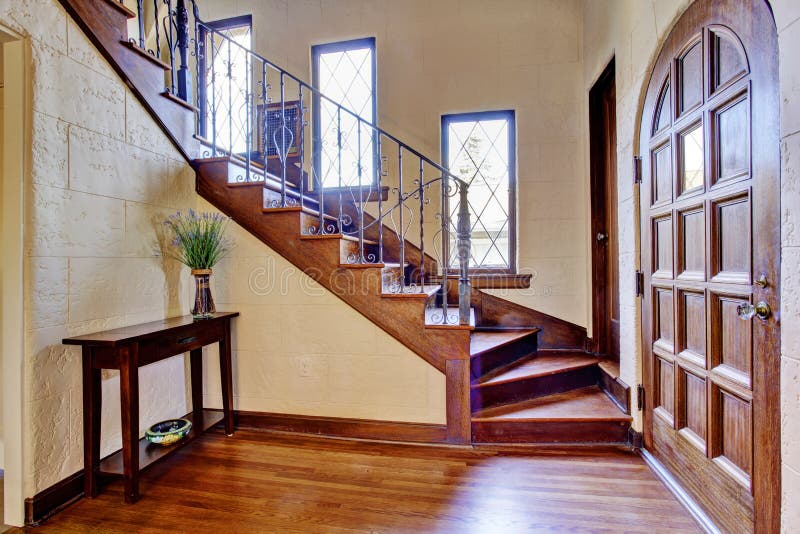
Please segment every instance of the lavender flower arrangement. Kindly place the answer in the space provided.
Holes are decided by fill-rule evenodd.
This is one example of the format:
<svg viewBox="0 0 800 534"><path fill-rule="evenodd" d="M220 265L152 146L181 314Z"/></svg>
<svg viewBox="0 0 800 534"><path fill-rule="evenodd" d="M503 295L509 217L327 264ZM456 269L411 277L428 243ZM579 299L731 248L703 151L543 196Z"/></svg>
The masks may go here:
<svg viewBox="0 0 800 534"><path fill-rule="evenodd" d="M190 208L187 213L180 211L170 216L163 223L174 235L168 255L194 270L200 270L211 269L223 258L230 249L230 241L223 237L229 218L219 213L199 213Z"/></svg>

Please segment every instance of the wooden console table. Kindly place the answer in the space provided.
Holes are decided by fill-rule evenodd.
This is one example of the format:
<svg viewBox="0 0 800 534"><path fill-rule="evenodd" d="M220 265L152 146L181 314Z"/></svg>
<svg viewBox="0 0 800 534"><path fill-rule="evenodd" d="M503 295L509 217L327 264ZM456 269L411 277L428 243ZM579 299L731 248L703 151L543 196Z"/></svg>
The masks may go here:
<svg viewBox="0 0 800 534"><path fill-rule="evenodd" d="M215 313L211 319L195 321L190 315L64 339L63 344L82 346L83 386L84 463L84 478L85 495L91 499L98 495L98 476L122 476L124 480L124 498L126 503L132 503L139 499L139 475L141 471L197 437L223 420L226 435L233 435L231 348L230 322L239 312ZM138 368L186 352L190 352L192 412L183 417L190 419L193 425L188 436L176 444L166 447L150 444L144 439L139 440L139 393ZM101 384L101 369L116 369L120 371L120 392L122 431L122 450L100 460ZM202 409L202 347L213 343L219 343L223 411Z"/></svg>

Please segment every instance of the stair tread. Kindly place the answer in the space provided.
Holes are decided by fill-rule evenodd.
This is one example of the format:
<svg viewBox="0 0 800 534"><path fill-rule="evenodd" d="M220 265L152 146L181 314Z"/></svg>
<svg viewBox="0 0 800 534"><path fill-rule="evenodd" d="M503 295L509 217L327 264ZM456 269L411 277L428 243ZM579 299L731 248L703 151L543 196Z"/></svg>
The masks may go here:
<svg viewBox="0 0 800 534"><path fill-rule="evenodd" d="M547 422L570 421L574 422L589 421L630 421L631 417L623 413L597 385L506 405L488 408L475 412L472 417L473 422L488 422L493 421L516 422Z"/></svg>
<svg viewBox="0 0 800 534"><path fill-rule="evenodd" d="M610 360L599 360L598 365L602 370L612 378L615 379L619 378L620 374L620 367L619 362L614 361Z"/></svg>
<svg viewBox="0 0 800 534"><path fill-rule="evenodd" d="M425 285L421 292L419 286L413 287L405 286L403 293L382 291L382 297L391 298L429 298L437 293L441 289L441 285Z"/></svg>
<svg viewBox="0 0 800 534"><path fill-rule="evenodd" d="M470 355L474 357L524 338L541 331L536 327L532 327L534 328L502 331L476 331L472 333L470 341Z"/></svg>
<svg viewBox="0 0 800 534"><path fill-rule="evenodd" d="M493 386L525 379L540 377L590 366L598 364L598 359L590 355L580 353L563 355L552 354L537 356L532 359L522 361L498 374L482 377L475 382L472 387L477 388L485 386Z"/></svg>

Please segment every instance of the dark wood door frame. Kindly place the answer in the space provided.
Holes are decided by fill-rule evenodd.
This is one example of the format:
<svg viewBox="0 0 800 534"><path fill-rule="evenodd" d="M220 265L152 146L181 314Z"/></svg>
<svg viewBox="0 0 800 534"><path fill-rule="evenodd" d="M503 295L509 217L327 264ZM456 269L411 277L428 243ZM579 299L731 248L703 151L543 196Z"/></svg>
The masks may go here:
<svg viewBox="0 0 800 534"><path fill-rule="evenodd" d="M605 99L610 91L615 91L615 60L613 57L589 92L590 142L591 231L590 235L592 255L592 337L590 341L590 351L600 354L608 354L610 349L611 318L608 313L607 291L609 240L618 238L607 225L607 197L609 193L607 185L608 153L606 148L609 141L609 135L613 130L613 140L616 144L616 121L608 122L608 113L604 111Z"/></svg>

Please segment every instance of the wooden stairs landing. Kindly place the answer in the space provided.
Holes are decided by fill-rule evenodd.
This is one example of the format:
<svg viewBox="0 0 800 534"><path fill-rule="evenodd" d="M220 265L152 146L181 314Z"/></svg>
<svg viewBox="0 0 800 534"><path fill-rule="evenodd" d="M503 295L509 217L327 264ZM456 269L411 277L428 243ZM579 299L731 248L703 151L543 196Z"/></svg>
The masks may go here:
<svg viewBox="0 0 800 534"><path fill-rule="evenodd" d="M616 366L585 352L536 350L538 329L482 330L478 328L471 336L471 380L472 442L483 443L627 443L631 420L627 397L627 387L619 381Z"/></svg>

